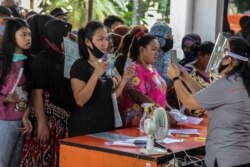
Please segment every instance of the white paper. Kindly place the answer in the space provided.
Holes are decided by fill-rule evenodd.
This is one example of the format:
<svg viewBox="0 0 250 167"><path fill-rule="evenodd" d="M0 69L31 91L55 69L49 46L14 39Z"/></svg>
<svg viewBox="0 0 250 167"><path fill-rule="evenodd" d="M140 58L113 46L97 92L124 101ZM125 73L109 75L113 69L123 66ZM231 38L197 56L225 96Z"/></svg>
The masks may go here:
<svg viewBox="0 0 250 167"><path fill-rule="evenodd" d="M123 141L119 141L105 142L106 145L121 146L136 147L138 147L138 145L136 145L136 141L141 141L141 143L145 142L145 146L147 141L147 136L142 136L140 137L135 138L131 139L128 139ZM175 139L167 137L167 138L164 139L159 141L158 142L166 144L176 143L178 142L182 142L185 140L183 139Z"/></svg>
<svg viewBox="0 0 250 167"><path fill-rule="evenodd" d="M194 125L198 125L202 122L204 118L201 118L188 116L186 120L185 120L179 122L178 120L178 124L187 124Z"/></svg>
<svg viewBox="0 0 250 167"><path fill-rule="evenodd" d="M128 141L115 141L113 142L105 142L106 145L118 146L122 146L135 147L139 147L137 146L133 143Z"/></svg>
<svg viewBox="0 0 250 167"><path fill-rule="evenodd" d="M25 69L21 68L18 75L17 79L11 91L10 90L10 94L13 94L20 80L23 73L23 70Z"/></svg>
<svg viewBox="0 0 250 167"><path fill-rule="evenodd" d="M114 93L110 96L112 96L112 100L113 108L114 112L113 110L114 114L114 126L115 128L122 127L123 125L121 117L117 103L116 94Z"/></svg>
<svg viewBox="0 0 250 167"><path fill-rule="evenodd" d="M200 134L200 131L197 129L171 129L169 130L171 134L191 134L189 135L194 134Z"/></svg>
<svg viewBox="0 0 250 167"><path fill-rule="evenodd" d="M79 54L78 44L75 42L74 42L67 38L63 38L64 46L65 61L64 62L64 77L69 78L70 78L70 71L71 67L76 60L80 57Z"/></svg>
<svg viewBox="0 0 250 167"><path fill-rule="evenodd" d="M183 139L175 139L169 138L166 138L160 142L163 143L168 144L175 143L182 142L185 140Z"/></svg>

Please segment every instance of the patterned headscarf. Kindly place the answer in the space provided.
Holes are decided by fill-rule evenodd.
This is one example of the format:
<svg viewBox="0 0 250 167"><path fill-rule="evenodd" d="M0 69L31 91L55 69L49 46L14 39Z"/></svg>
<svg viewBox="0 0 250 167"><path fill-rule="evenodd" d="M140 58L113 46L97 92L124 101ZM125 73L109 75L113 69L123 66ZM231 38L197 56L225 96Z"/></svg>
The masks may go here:
<svg viewBox="0 0 250 167"><path fill-rule="evenodd" d="M164 38L168 36L167 35L169 32L170 34L172 30L171 29L168 25L162 22L158 22L154 24L150 30L150 34L151 34L155 36L156 36L156 37L159 42L161 47L163 47L165 45L166 41Z"/></svg>

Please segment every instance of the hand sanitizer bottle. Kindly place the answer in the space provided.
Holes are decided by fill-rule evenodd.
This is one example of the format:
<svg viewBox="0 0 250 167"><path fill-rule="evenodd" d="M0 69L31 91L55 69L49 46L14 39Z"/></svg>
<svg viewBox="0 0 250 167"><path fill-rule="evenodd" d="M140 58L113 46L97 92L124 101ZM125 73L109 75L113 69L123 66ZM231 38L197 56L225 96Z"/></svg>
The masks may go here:
<svg viewBox="0 0 250 167"><path fill-rule="evenodd" d="M155 105L152 103L144 103L140 106L144 109L143 115L140 120L139 127L140 132L144 132L144 123L145 119L147 119L149 115L150 108Z"/></svg>

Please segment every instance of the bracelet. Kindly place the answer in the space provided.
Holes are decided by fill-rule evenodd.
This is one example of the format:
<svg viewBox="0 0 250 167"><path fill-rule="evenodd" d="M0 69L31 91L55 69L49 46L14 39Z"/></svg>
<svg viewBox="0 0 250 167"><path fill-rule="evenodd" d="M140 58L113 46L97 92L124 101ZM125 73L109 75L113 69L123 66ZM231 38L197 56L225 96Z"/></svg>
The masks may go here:
<svg viewBox="0 0 250 167"><path fill-rule="evenodd" d="M175 76L177 77L172 78L172 79L173 84L176 80L180 80L179 76Z"/></svg>

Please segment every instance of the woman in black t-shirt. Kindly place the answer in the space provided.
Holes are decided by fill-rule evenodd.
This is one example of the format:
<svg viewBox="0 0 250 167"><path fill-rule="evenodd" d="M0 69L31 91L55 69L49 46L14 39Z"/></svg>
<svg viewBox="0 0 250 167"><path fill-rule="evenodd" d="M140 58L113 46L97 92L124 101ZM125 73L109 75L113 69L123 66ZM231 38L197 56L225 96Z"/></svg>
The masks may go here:
<svg viewBox="0 0 250 167"><path fill-rule="evenodd" d="M73 65L70 72L71 80L71 86L74 94L75 100L78 106L71 116L69 124L69 136L75 136L112 130L114 126L114 116L113 109L112 100L111 96L113 92L113 88L117 97L120 95L128 80L133 76L134 70L133 66L129 67L120 81L118 85L114 83L114 78L105 76L104 72L108 67L108 63L105 61L98 61L104 54L107 50L108 46L108 34L106 29L102 23L95 21L90 21L85 27L80 29L78 33L78 37L79 51L81 58L76 61Z"/></svg>

